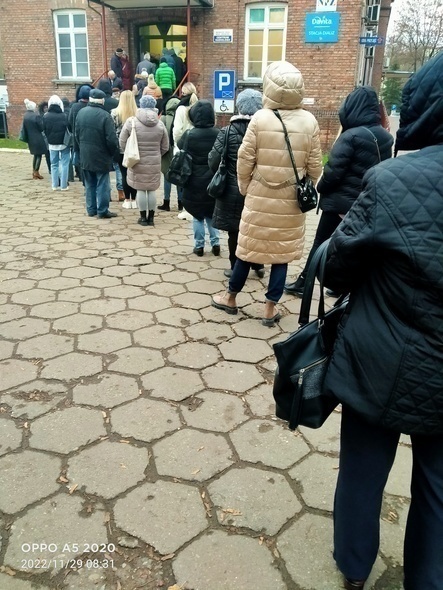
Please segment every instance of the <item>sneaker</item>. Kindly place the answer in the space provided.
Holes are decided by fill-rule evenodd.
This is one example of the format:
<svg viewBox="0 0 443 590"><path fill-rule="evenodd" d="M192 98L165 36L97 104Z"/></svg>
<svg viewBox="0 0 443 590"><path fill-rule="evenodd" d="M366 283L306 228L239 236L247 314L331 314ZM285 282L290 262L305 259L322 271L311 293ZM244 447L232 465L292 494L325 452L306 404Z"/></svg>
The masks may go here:
<svg viewBox="0 0 443 590"><path fill-rule="evenodd" d="M138 208L137 204L135 200L132 200L131 203L131 208L134 209L138 209Z"/></svg>
<svg viewBox="0 0 443 590"><path fill-rule="evenodd" d="M52 187L52 190L55 191L59 191L60 189L60 187Z"/></svg>
<svg viewBox="0 0 443 590"><path fill-rule="evenodd" d="M132 207L131 201L129 200L125 200L122 205L122 208L125 209L131 209Z"/></svg>
<svg viewBox="0 0 443 590"><path fill-rule="evenodd" d="M69 189L69 187L65 187L67 188L62 188L59 190L64 191L68 191Z"/></svg>
<svg viewBox="0 0 443 590"><path fill-rule="evenodd" d="M178 215L178 219L191 221L193 220L193 216L189 214L186 210L183 209Z"/></svg>

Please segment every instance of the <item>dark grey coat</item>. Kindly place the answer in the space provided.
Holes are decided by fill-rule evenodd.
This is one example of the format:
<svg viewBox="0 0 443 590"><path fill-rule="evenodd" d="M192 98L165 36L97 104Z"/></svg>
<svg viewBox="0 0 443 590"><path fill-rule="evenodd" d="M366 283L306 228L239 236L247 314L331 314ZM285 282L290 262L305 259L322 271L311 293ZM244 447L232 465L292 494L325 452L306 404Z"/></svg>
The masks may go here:
<svg viewBox="0 0 443 590"><path fill-rule="evenodd" d="M43 131L43 126L42 117L37 113L33 111L27 111L24 116L23 121L23 127L26 133L28 140L28 144L29 150L32 155L44 155L48 149L42 133Z"/></svg>

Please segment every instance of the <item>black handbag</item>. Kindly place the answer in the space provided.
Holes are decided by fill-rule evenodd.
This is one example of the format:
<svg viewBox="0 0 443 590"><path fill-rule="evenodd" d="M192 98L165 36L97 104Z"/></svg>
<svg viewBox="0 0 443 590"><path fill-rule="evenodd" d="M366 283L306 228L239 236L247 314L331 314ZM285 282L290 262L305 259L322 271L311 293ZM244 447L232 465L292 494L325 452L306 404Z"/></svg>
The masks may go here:
<svg viewBox="0 0 443 590"><path fill-rule="evenodd" d="M304 288L299 321L301 327L284 341L273 345L277 363L277 367L274 379L273 394L276 404L276 416L289 422L289 428L294 431L299 425L318 429L339 403L337 399L323 391L323 383L337 334L338 326L348 303L348 296L340 296L333 308L325 313L324 305L323 278L329 239L317 249L308 269ZM320 298L318 308L318 317L309 323L309 315L315 279L317 272L320 283Z"/></svg>
<svg viewBox="0 0 443 590"><path fill-rule="evenodd" d="M218 168L215 174L207 187L207 191L210 196L214 198L222 198L226 187L227 179L227 166L226 162L227 160L228 140L229 136L230 124L226 129L223 145L223 150L220 163Z"/></svg>
<svg viewBox="0 0 443 590"><path fill-rule="evenodd" d="M183 148L173 156L168 170L165 175L167 181L179 187L184 187L192 173L192 157L187 151L188 142L190 131L186 134Z"/></svg>
<svg viewBox="0 0 443 590"><path fill-rule="evenodd" d="M309 211L317 207L318 199L318 194L311 178L305 175L301 180L299 177L292 150L286 127L277 109L273 111L282 124L286 142L295 174L296 178L297 196L298 203L300 210L304 213Z"/></svg>
<svg viewBox="0 0 443 590"><path fill-rule="evenodd" d="M67 147L72 147L73 143L72 133L70 132L68 128L66 128L64 135L63 141L63 145L64 145Z"/></svg>

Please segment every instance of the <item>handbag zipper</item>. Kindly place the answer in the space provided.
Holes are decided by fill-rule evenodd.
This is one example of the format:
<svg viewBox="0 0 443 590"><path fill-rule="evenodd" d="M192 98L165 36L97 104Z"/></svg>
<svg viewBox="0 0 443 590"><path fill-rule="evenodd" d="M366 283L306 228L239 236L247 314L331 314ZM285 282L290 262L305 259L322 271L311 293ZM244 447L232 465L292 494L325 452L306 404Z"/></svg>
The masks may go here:
<svg viewBox="0 0 443 590"><path fill-rule="evenodd" d="M298 385L301 386L303 382L304 373L308 370L324 362L328 357L326 356L306 367L299 370L299 372Z"/></svg>

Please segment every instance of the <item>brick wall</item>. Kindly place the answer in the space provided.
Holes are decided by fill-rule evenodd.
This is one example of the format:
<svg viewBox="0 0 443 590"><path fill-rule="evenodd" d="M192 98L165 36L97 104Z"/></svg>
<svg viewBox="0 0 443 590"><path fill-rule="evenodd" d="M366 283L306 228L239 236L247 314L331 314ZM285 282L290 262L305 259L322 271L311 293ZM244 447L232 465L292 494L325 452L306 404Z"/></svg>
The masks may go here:
<svg viewBox="0 0 443 590"><path fill-rule="evenodd" d="M121 46L127 50L133 66L138 62L137 31L139 26L163 21L186 25L186 8L119 11L105 9L106 39L102 36L102 7L94 3L88 7L87 0L26 0L26 10L17 11L17 4L13 2L3 3L0 25L0 35L3 46L10 103L8 113L10 133L17 134L24 111L23 99L28 97L38 103L55 93L73 99L76 84L58 82L57 65L52 14L54 10L79 8L86 10L87 20L91 79L96 80L109 66L109 61L116 48ZM288 24L286 44L286 58L301 70L305 81L306 97L313 99L313 105L308 107L318 118L322 133L322 145L327 150L335 136L338 128L338 108L345 96L354 88L358 64L358 43L361 25L361 0L338 0L338 9L341 14L339 43L309 44L304 43L304 29L305 13L315 11L315 0L288 0ZM242 81L244 68L244 39L246 0L217 0L214 9L192 8L193 23L190 32L189 47L191 58L190 79L197 87L199 96L213 99L213 72L217 69L234 69ZM228 28L234 31L233 44L213 44L213 31L217 28ZM218 116L218 125L226 124L227 116Z"/></svg>

